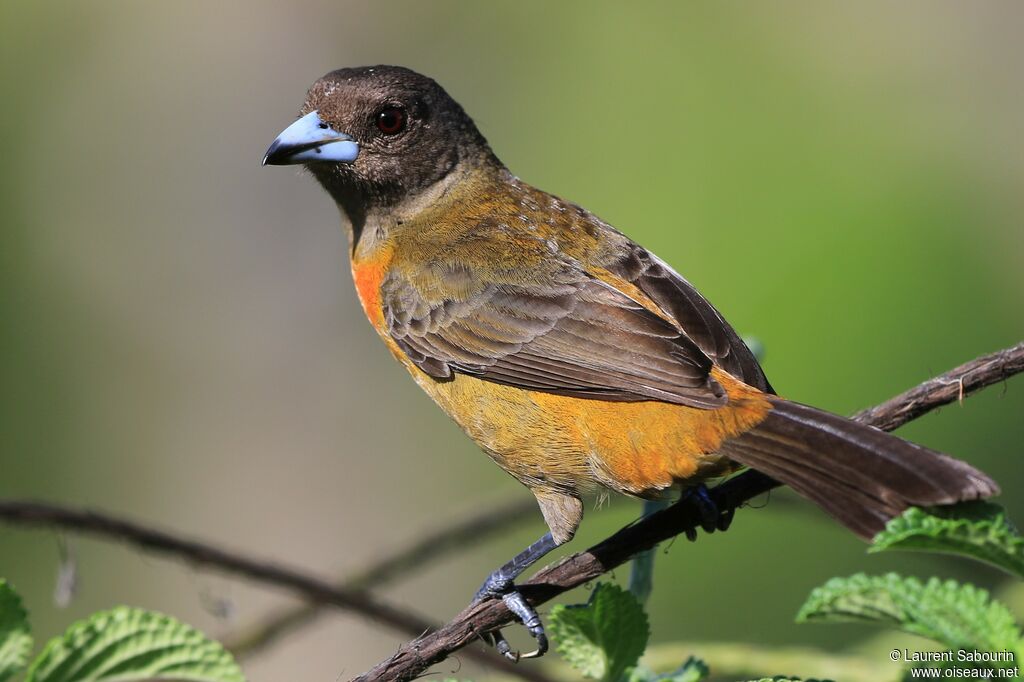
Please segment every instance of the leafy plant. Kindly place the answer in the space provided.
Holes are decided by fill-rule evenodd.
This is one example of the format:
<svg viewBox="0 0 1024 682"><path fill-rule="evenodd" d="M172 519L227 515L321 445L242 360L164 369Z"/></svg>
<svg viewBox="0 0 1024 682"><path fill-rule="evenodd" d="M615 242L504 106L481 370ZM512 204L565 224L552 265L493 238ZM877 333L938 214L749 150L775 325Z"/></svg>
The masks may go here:
<svg viewBox="0 0 1024 682"><path fill-rule="evenodd" d="M923 583L917 579L891 573L884 576L855 575L848 578L834 578L813 591L797 616L798 622L861 622L889 626L936 641L952 650L995 652L1000 651L1015 651L1021 642L1021 633L1010 612L1001 604L992 600L986 591L971 585L933 578Z"/></svg>
<svg viewBox="0 0 1024 682"><path fill-rule="evenodd" d="M633 594L612 583L600 583L595 588L586 604L554 607L549 618L549 629L555 640L557 649L569 664L585 677L603 682L700 682L708 678L710 671L704 662L692 656L672 672L657 674L638 663L646 648L650 634L647 616L641 604ZM798 678L777 677L763 679L781 682Z"/></svg>
<svg viewBox="0 0 1024 682"><path fill-rule="evenodd" d="M193 628L163 614L127 607L121 607L98 613L72 625L63 635L51 640L31 665L27 663L32 643L27 616L15 591L4 581L0 579L0 682L4 682L27 667L26 682L125 682L159 679L196 682L245 682L244 675L229 653L219 644Z"/></svg>
<svg viewBox="0 0 1024 682"><path fill-rule="evenodd" d="M891 573L883 576L856 575L846 578L834 578L813 591L797 615L798 622L861 622L891 627L933 640L951 653L949 660L937 661L939 668L972 669L1014 668L1024 647L1020 629L1009 610L983 590L972 585L934 578L924 581ZM928 509L912 508L888 523L886 529L877 535L869 552L896 549L921 550L955 554L994 565L1012 574L1024 577L1024 540L999 506L988 502L971 502L940 508ZM978 660L983 654L990 654L994 660Z"/></svg>
<svg viewBox="0 0 1024 682"><path fill-rule="evenodd" d="M29 629L27 614L18 595L5 580L0 579L0 682L9 679L27 665L32 645L32 639Z"/></svg>
<svg viewBox="0 0 1024 682"><path fill-rule="evenodd" d="M569 663L586 677L604 682L618 682L635 666L646 647L649 636L649 626L646 614L635 597L614 584L602 583L596 586L585 605L558 605L552 610L550 627L558 650Z"/></svg>
<svg viewBox="0 0 1024 682"><path fill-rule="evenodd" d="M910 508L902 515L890 521L885 529L874 538L870 552L890 550L919 550L955 554L975 559L993 565L1019 577L1024 577L1024 540L998 504L980 501L930 509Z"/></svg>
<svg viewBox="0 0 1024 682"><path fill-rule="evenodd" d="M924 580L892 573L876 577L862 574L834 578L812 592L798 613L797 622L857 622L879 625L931 639L953 655L942 661L917 660L929 666L979 672L1016 667L1024 648L1021 630L1010 611L981 588L935 577ZM649 622L641 604L633 594L611 584L598 584L586 604L553 608L549 627L559 653L583 676L603 682L698 682L709 678L709 666L692 656L673 672L657 674L639 663L649 641ZM914 550L955 554L992 565L1024 578L1024 540L999 506L988 502L973 502L932 509L911 508L890 523L875 539L869 551ZM799 678L779 676L749 682L785 682ZM896 660L906 660L906 653L895 649Z"/></svg>

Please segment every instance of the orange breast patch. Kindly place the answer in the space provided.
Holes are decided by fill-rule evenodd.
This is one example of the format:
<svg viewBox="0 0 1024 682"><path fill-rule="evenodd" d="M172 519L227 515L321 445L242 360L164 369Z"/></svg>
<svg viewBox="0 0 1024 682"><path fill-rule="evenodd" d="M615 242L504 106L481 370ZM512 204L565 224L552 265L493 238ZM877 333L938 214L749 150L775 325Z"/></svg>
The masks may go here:
<svg viewBox="0 0 1024 682"><path fill-rule="evenodd" d="M384 321L380 291L381 285L391 261L393 251L389 248L381 250L370 257L359 259L353 257L352 264L352 275L359 300L367 317L379 332L383 327Z"/></svg>

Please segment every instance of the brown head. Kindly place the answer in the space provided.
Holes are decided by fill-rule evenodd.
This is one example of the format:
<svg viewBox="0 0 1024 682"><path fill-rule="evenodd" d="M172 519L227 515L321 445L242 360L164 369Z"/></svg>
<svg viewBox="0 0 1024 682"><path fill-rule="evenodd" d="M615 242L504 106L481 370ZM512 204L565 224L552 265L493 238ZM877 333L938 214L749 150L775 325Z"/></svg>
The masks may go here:
<svg viewBox="0 0 1024 682"><path fill-rule="evenodd" d="M304 164L354 221L376 209L386 209L418 196L449 176L453 171L487 164L500 165L467 113L434 80L399 66L375 66L334 70L321 78L309 89L298 120L278 137L265 154L264 165Z"/></svg>

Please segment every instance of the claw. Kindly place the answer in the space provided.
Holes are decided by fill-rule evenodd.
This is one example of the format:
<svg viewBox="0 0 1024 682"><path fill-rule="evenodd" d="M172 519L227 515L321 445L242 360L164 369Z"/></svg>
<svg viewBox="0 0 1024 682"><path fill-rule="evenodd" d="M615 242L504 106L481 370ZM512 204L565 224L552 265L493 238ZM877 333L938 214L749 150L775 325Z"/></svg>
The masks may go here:
<svg viewBox="0 0 1024 682"><path fill-rule="evenodd" d="M481 639L488 645L494 647L498 654L514 663L518 661L521 657L520 652L512 650L511 646L501 630L495 630L495 631L484 633L480 635Z"/></svg>
<svg viewBox="0 0 1024 682"><path fill-rule="evenodd" d="M492 632L491 634L496 651L502 656L516 663L520 657L518 652L513 652L509 643L501 631L499 630Z"/></svg>
<svg viewBox="0 0 1024 682"><path fill-rule="evenodd" d="M519 591L514 589L504 595L502 599L511 612L517 616L537 643L537 649L527 654L517 655L517 658L536 658L542 656L547 652L549 645L543 624L536 610L526 600Z"/></svg>
<svg viewBox="0 0 1024 682"><path fill-rule="evenodd" d="M499 654L511 661L516 662L523 658L536 658L542 656L548 651L549 645L541 620L533 606L529 604L515 586L514 580L526 568L557 546L550 532L486 578L474 597L474 601L492 598L500 598L514 615L520 620L537 642L536 650L523 655L513 650L500 630L482 635L486 641L494 646Z"/></svg>
<svg viewBox="0 0 1024 682"><path fill-rule="evenodd" d="M497 653L515 664L522 659L539 658L545 655L549 649L549 642L540 619L529 605L525 607L534 613L531 617L528 613L524 622L529 621L528 630L537 642L537 648L533 651L526 653L512 650L511 646L501 630L497 630L480 636L489 644L495 647ZM510 605L509 609L518 615L521 608L518 604L514 607ZM518 597L513 597L511 601L522 599L518 592L514 592Z"/></svg>
<svg viewBox="0 0 1024 682"><path fill-rule="evenodd" d="M549 648L548 640L543 631L535 635L537 643L537 649L528 653L519 655L519 658L526 659L543 657L546 654Z"/></svg>
<svg viewBox="0 0 1024 682"><path fill-rule="evenodd" d="M549 641L544 632L540 632L535 635L537 643L537 648L533 651L525 653L521 653L513 650L502 634L495 638L496 643L495 646L498 653L515 664L524 659L540 658L546 654L549 649Z"/></svg>

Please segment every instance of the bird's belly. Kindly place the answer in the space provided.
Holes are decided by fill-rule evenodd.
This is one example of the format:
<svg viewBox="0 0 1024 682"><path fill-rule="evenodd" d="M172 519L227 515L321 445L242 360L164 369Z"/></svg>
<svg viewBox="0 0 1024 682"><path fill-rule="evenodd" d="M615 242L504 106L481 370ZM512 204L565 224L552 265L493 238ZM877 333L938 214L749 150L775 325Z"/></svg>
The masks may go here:
<svg viewBox="0 0 1024 682"><path fill-rule="evenodd" d="M741 410L738 405L709 410L658 402L608 402L530 391L460 375L448 382L439 382L407 365L422 388L504 469L531 488L554 488L570 492L582 492L601 486L626 494L649 495L679 483L693 483L731 471L731 464L717 453L724 439L744 431L762 418L762 410Z"/></svg>

